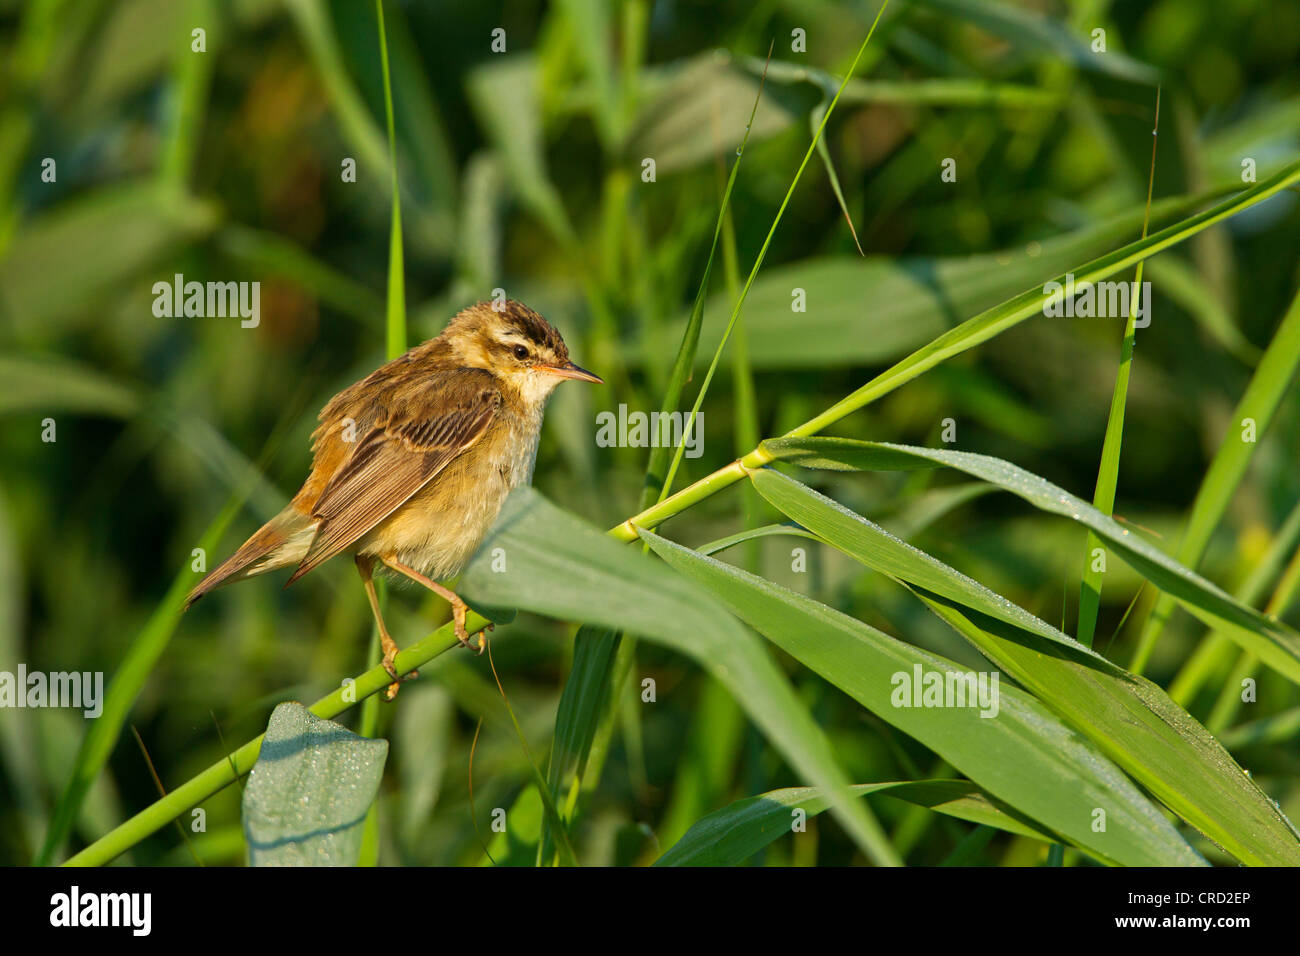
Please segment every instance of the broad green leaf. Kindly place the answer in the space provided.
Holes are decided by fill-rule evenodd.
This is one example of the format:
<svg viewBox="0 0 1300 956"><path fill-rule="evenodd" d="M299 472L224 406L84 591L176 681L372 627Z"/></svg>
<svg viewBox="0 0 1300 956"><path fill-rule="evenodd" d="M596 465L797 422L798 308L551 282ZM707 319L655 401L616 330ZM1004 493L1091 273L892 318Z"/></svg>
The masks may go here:
<svg viewBox="0 0 1300 956"><path fill-rule="evenodd" d="M877 469L897 455L951 467L1008 490L1042 510L1065 516L1090 529L1136 570L1205 623L1221 631L1293 681L1300 683L1300 634L1279 620L1266 617L1190 570L1085 501L1046 480L1001 459L953 450L828 438L776 439L763 444L776 457L815 463L832 460L842 467ZM1026 613L1012 605L1007 618L989 606L963 601L1032 631L1038 626L1025 620ZM913 581L923 587L962 601L955 591L945 589L945 577L941 574L926 581Z"/></svg>
<svg viewBox="0 0 1300 956"><path fill-rule="evenodd" d="M464 572L459 590L468 600L522 608L553 617L629 632L666 646L693 659L729 688L790 766L811 783L839 795L835 811L864 852L877 862L899 863L876 820L843 792L848 783L825 737L758 640L728 614L706 591L555 507L529 487L513 492L480 550ZM504 554L506 571L493 570L494 552Z"/></svg>
<svg viewBox="0 0 1300 956"><path fill-rule="evenodd" d="M176 248L209 233L219 220L215 205L147 184L134 183L104 187L31 220L21 228L0 265L0 308L13 317L13 327L26 335L48 335L54 325L75 316L97 317L103 310L103 298L127 280L174 254ZM153 274L140 279L144 289L159 280L171 280L171 275Z"/></svg>
<svg viewBox="0 0 1300 956"><path fill-rule="evenodd" d="M714 159L720 153L732 153L746 134L757 144L788 128L802 110L802 104L788 93L767 91L747 131L745 124L759 90L759 77L737 67L725 53L709 53L649 71L646 80L654 92L639 113L624 152L628 162L654 157L658 176Z"/></svg>
<svg viewBox="0 0 1300 956"><path fill-rule="evenodd" d="M537 64L534 56L525 54L490 63L475 70L469 77L468 88L470 99L489 139L500 153L506 171L519 197L555 237L566 243L576 242L573 229L560 196L546 171L537 87Z"/></svg>
<svg viewBox="0 0 1300 956"><path fill-rule="evenodd" d="M917 673L942 673L945 683L971 673L953 663L896 639L811 599L645 531L641 533L658 555L683 574L707 586L740 617L782 649L887 722L925 744L976 783L1027 816L1105 860L1129 865L1196 864L1199 858L1129 780L1088 742L1027 693L998 680L994 710L971 707L907 707L897 704L896 685ZM1106 833L1093 832L1093 808L1106 807L1109 819Z"/></svg>
<svg viewBox="0 0 1300 956"><path fill-rule="evenodd" d="M388 751L388 741L362 738L336 723L319 718L296 702L278 704L271 716L261 750L244 791L242 809L243 826L252 866L351 866L358 863L365 817L378 791Z"/></svg>
<svg viewBox="0 0 1300 956"><path fill-rule="evenodd" d="M139 410L143 402L143 394L139 389L108 376L96 369L59 359L19 355L0 355L0 380L6 385L0 395L0 415L24 412L48 412L63 411L119 417L129 417Z"/></svg>
<svg viewBox="0 0 1300 956"><path fill-rule="evenodd" d="M964 20L1004 39L1020 52L1037 57L1063 58L1077 69L1097 72L1133 82L1154 85L1159 81L1160 72L1155 68L1115 50L1109 50L1103 55L1094 52L1087 39L1075 34L1062 22L1036 11L991 0L917 0L920 4L946 19Z"/></svg>
<svg viewBox="0 0 1300 956"><path fill-rule="evenodd" d="M1243 862L1267 865L1300 863L1300 841L1287 819L1212 736L1155 684L1129 673L988 589L794 480L766 469L750 473L757 489L775 507L865 565L922 590L927 604L998 666L1079 730L1169 807Z"/></svg>
<svg viewBox="0 0 1300 956"><path fill-rule="evenodd" d="M918 594L932 610L991 659L1092 738L1096 744L1171 809L1242 862L1253 865L1294 866L1300 863L1300 835L1275 804L1230 756L1218 740L1155 685L1114 665L1099 666L1089 657L1045 647L1004 622L972 610L959 609L942 598Z"/></svg>
<svg viewBox="0 0 1300 956"><path fill-rule="evenodd" d="M701 818L655 862L654 866L733 866L741 864L759 850L791 831L795 810L802 810L807 817L819 815L827 806L827 800L815 788L784 788L734 802ZM850 791L856 795L881 794L958 818L1025 836L1050 841L1058 839L1054 834L1019 819L1017 814L970 782L958 780L923 780L854 785Z"/></svg>

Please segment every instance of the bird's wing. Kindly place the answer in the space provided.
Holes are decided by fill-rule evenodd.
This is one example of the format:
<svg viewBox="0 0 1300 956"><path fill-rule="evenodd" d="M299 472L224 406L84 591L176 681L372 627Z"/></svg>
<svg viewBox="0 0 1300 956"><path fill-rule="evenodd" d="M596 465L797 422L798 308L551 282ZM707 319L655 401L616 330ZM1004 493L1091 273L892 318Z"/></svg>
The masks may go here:
<svg viewBox="0 0 1300 956"><path fill-rule="evenodd" d="M503 402L493 376L484 370L463 368L432 373L429 383L414 397L402 396L401 408L388 409L376 426L357 442L351 454L327 484L313 508L313 517L319 520L318 530L309 550L285 586L353 544L430 482L447 464L481 437Z"/></svg>

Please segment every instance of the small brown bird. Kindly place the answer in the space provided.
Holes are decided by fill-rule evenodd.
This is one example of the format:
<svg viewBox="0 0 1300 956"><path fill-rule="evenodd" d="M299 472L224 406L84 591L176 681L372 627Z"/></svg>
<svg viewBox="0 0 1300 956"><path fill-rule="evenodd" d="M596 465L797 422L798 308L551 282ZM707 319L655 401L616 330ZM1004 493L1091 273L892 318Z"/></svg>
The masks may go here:
<svg viewBox="0 0 1300 956"><path fill-rule="evenodd" d="M435 581L456 575L477 548L511 489L531 481L545 405L553 389L566 378L603 384L602 379L571 362L561 334L540 315L516 301L501 305L480 303L457 314L439 336L416 347L334 396L319 414L321 423L312 436L313 467L306 481L290 503L191 591L186 608L217 587L276 569L297 565L285 587L330 558L345 551L353 556L379 630L385 667L394 679L385 696L391 700L399 688L394 659L399 650L382 620L372 576L377 564L429 588L451 603L456 637L469 647L464 600Z"/></svg>

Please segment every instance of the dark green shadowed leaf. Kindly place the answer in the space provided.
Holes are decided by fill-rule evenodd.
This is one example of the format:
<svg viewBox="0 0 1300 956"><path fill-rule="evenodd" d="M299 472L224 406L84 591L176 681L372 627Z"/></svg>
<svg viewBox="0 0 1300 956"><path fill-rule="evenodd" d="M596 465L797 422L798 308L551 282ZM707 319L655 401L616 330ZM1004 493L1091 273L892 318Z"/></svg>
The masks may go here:
<svg viewBox="0 0 1300 956"><path fill-rule="evenodd" d="M555 796L559 813L565 821L572 817L578 794L578 784L584 772L601 715L605 710L621 635L614 629L583 625L575 636L573 664L560 700L555 722L555 732L547 775L547 785ZM553 853L553 836L549 827L542 825L541 859L549 860Z"/></svg>
<svg viewBox="0 0 1300 956"><path fill-rule="evenodd" d="M798 809L807 817L818 815L828 807L825 799L815 788L785 788L737 801L698 820L685 835L655 861L654 866L732 866L741 864L756 852L792 830ZM1015 813L968 781L954 780L925 780L854 785L850 791L856 795L881 794L958 818L1041 840L1056 840L1055 835L1019 818Z"/></svg>
<svg viewBox="0 0 1300 956"><path fill-rule="evenodd" d="M1202 861L1152 805L1109 760L1030 695L1000 680L997 686L996 709L967 706L939 707L900 706L896 688L917 671L943 674L945 683L971 674L954 663L909 645L813 600L647 532L641 533L658 555L683 574L705 585L739 616L782 649L881 718L932 749L969 778L1022 813L1103 860L1130 865L1196 865ZM1094 808L1105 807L1109 821L1105 832L1094 832Z"/></svg>
<svg viewBox="0 0 1300 956"><path fill-rule="evenodd" d="M359 861L365 816L378 791L388 750L388 742L359 737L340 725L313 715L303 705L289 701L276 707L243 795L243 825L252 866L353 866Z"/></svg>

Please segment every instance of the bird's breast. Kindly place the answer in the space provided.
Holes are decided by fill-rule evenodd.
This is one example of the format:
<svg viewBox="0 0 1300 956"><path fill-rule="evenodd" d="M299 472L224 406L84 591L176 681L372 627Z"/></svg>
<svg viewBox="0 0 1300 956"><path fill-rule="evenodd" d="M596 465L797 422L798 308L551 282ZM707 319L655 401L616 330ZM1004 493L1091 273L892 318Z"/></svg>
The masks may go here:
<svg viewBox="0 0 1300 956"><path fill-rule="evenodd" d="M368 535L359 551L369 554L395 554L401 561L435 579L446 579L458 573L481 543L511 489L531 482L540 434L541 417L506 413L493 422L475 444L456 457L433 479Z"/></svg>

